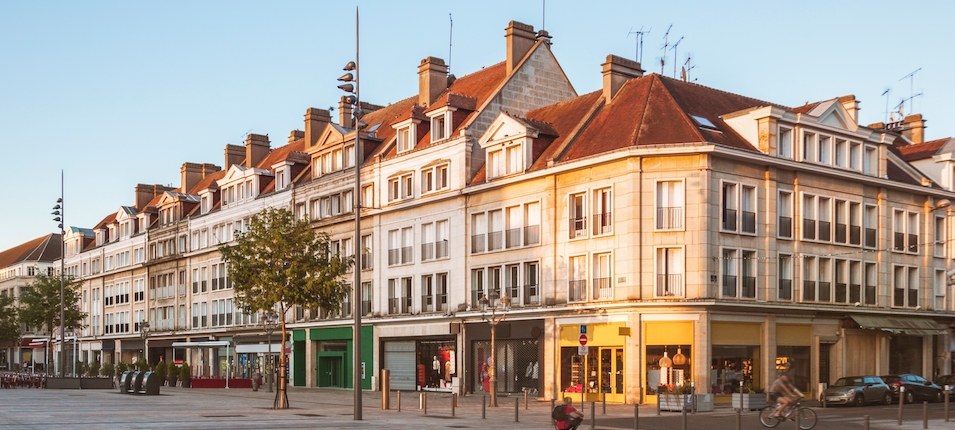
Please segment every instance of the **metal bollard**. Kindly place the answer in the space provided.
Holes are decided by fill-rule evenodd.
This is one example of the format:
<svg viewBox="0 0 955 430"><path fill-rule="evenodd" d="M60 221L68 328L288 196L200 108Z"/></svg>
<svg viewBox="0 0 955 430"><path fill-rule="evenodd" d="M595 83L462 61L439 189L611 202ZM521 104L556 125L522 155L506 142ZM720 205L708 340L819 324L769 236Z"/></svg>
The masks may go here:
<svg viewBox="0 0 955 430"><path fill-rule="evenodd" d="M456 394L454 393L452 393L451 400L451 416L453 417L455 416L456 398Z"/></svg>
<svg viewBox="0 0 955 430"><path fill-rule="evenodd" d="M590 411L591 417L591 429L595 429L595 412L596 408L595 407L595 402L591 402L591 407Z"/></svg>
<svg viewBox="0 0 955 430"><path fill-rule="evenodd" d="M900 385L899 389L899 393L898 424L900 426L902 425L903 417L903 407L905 395L904 396L905 387Z"/></svg>
<svg viewBox="0 0 955 430"><path fill-rule="evenodd" d="M949 422L949 404L951 392L950 386L946 385L944 392L944 418L945 422Z"/></svg>
<svg viewBox="0 0 955 430"><path fill-rule="evenodd" d="M606 415L606 393L602 393L602 414L605 415Z"/></svg>
<svg viewBox="0 0 955 430"><path fill-rule="evenodd" d="M519 422L519 399L515 398L514 409L514 416L515 422Z"/></svg>
<svg viewBox="0 0 955 430"><path fill-rule="evenodd" d="M661 399L661 395L658 394L657 396L656 411L656 415L659 416L661 415L661 408L660 403Z"/></svg>
<svg viewBox="0 0 955 430"><path fill-rule="evenodd" d="M795 414L794 419L794 423L795 427L793 427L797 430L800 430L801 426L800 419L801 415L799 409L796 409L792 410L792 413Z"/></svg>
<svg viewBox="0 0 955 430"><path fill-rule="evenodd" d="M870 428L870 416L868 415L864 415L863 430L869 430Z"/></svg>
<svg viewBox="0 0 955 430"><path fill-rule="evenodd" d="M423 401L422 406L424 416L425 415L427 415L427 392L423 392Z"/></svg>
<svg viewBox="0 0 955 430"><path fill-rule="evenodd" d="M482 396L482 419L486 419L486 410L487 396Z"/></svg>
<svg viewBox="0 0 955 430"><path fill-rule="evenodd" d="M381 374L382 410L386 410L390 409L390 369L382 369Z"/></svg>
<svg viewBox="0 0 955 430"><path fill-rule="evenodd" d="M690 386L691 384L691 405L692 403L691 413L695 414L697 412L697 408L695 392L695 381L691 381Z"/></svg>
<svg viewBox="0 0 955 430"><path fill-rule="evenodd" d="M635 403L634 406L634 430L639 430L639 404Z"/></svg>
<svg viewBox="0 0 955 430"><path fill-rule="evenodd" d="M739 408L736 408L736 430L741 430L741 426L742 418L741 419L742 403Z"/></svg>
<svg viewBox="0 0 955 430"><path fill-rule="evenodd" d="M454 404L455 407L459 407L459 401L458 403L459 398L459 394L457 393L452 393Z"/></svg>
<svg viewBox="0 0 955 430"><path fill-rule="evenodd" d="M400 412L401 410L401 392L399 389L397 392L397 411Z"/></svg>
<svg viewBox="0 0 955 430"><path fill-rule="evenodd" d="M923 401L923 429L927 429L928 427L928 403L927 401Z"/></svg>
<svg viewBox="0 0 955 430"><path fill-rule="evenodd" d="M528 408L528 392L525 388L524 393L524 402L525 410L529 409Z"/></svg>
<svg viewBox="0 0 955 430"><path fill-rule="evenodd" d="M681 406L682 422L682 430L687 430L687 408L685 404Z"/></svg>

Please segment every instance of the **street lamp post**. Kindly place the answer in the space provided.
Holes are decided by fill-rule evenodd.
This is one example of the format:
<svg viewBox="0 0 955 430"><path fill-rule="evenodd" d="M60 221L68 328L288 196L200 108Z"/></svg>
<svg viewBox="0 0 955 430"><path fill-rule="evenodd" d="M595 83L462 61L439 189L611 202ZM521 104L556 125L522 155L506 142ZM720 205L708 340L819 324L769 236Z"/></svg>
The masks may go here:
<svg viewBox="0 0 955 430"><path fill-rule="evenodd" d="M271 361L272 362L271 336L278 324L278 319L277 314L273 312L260 314L260 322L263 326L267 334L268 352L266 363L266 378L268 381L268 391L269 393L273 392L272 371Z"/></svg>
<svg viewBox="0 0 955 430"><path fill-rule="evenodd" d="M350 95L343 96L343 102L354 106L353 112L355 136L355 161L354 211L355 217L354 240L354 261L357 266L354 270L353 299L353 371L354 420L362 420L362 374L361 370L362 360L361 312L362 308L361 269L360 265L361 249L361 184L360 170L363 159L363 150L360 136L362 112L360 107L358 85L359 70L358 66L359 58L359 14L356 6L355 27L355 60L346 64L344 69L347 73L342 76L337 80L345 83L337 87Z"/></svg>
<svg viewBox="0 0 955 430"><path fill-rule="evenodd" d="M144 342L144 358L146 361L148 367L149 365L149 358L148 360L149 354L148 346L149 328L149 323L146 321L140 321L140 335Z"/></svg>
<svg viewBox="0 0 955 430"><path fill-rule="evenodd" d="M57 204L54 206L52 214L55 215L54 221L59 222L58 226L61 230L61 238L60 243L61 247L60 268L60 315L59 322L60 340L59 367L58 377L65 377L64 369L65 365L65 335L64 324L65 308L64 287L65 265L65 214L64 191L64 173L61 169L61 197L57 199ZM52 346L52 341L47 344Z"/></svg>
<svg viewBox="0 0 955 430"><path fill-rule="evenodd" d="M489 387L492 407L497 407L496 378L496 362L495 358L496 352L495 337L497 324L507 319L505 313L509 308L511 299L506 294L499 299L501 307L501 315L496 314L497 308L498 292L491 292L490 297L486 296L482 297L479 301L482 307L482 318L490 324L491 344L490 360L488 368L489 378ZM486 314L490 310L490 315Z"/></svg>

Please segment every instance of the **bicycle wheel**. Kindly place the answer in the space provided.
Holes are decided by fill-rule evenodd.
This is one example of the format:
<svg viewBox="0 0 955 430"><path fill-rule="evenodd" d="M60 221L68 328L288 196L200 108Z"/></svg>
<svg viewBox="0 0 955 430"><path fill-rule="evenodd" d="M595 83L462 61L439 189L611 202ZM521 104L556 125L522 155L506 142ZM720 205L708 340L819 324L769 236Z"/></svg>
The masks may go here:
<svg viewBox="0 0 955 430"><path fill-rule="evenodd" d="M816 425L817 421L817 414L811 409L802 407L797 411L799 419L799 428L803 430L810 430Z"/></svg>
<svg viewBox="0 0 955 430"><path fill-rule="evenodd" d="M759 417L760 421L765 427L769 428L773 428L779 425L780 421L779 418L772 416L775 410L775 405L770 405L760 410Z"/></svg>

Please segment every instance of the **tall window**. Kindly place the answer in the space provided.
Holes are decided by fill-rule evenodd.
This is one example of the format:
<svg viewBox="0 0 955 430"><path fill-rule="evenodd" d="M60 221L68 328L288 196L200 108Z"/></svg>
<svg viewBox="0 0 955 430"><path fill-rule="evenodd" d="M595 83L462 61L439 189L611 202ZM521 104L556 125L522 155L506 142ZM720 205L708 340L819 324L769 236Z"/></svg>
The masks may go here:
<svg viewBox="0 0 955 430"><path fill-rule="evenodd" d="M877 245L878 214L877 205L865 205L864 212L864 246L868 248L875 248Z"/></svg>
<svg viewBox="0 0 955 430"><path fill-rule="evenodd" d="M803 135L803 153L802 160L805 161L816 162L816 136L814 133L804 132Z"/></svg>
<svg viewBox="0 0 955 430"><path fill-rule="evenodd" d="M568 272L569 300L573 302L587 300L587 262L585 256L575 256L568 259Z"/></svg>
<svg viewBox="0 0 955 430"><path fill-rule="evenodd" d="M485 274L484 269L473 269L471 272L471 307L479 307L480 299L484 297L487 292L485 282Z"/></svg>
<svg viewBox="0 0 955 430"><path fill-rule="evenodd" d="M816 203L815 196L809 195L808 194L803 196L803 200L802 215L803 219L802 232L803 239L810 240L816 240L816 218L817 214L816 209Z"/></svg>
<svg viewBox="0 0 955 430"><path fill-rule="evenodd" d="M578 193L570 195L570 203L569 207L570 211L569 215L570 223L570 238L575 238L585 236L587 231L586 204L586 195L583 193Z"/></svg>
<svg viewBox="0 0 955 430"><path fill-rule="evenodd" d="M413 144L412 140L411 127L403 127L398 129L397 136L397 151L400 153L407 151L411 149Z"/></svg>
<svg viewBox="0 0 955 430"><path fill-rule="evenodd" d="M742 259L740 260L741 268L741 295L743 298L756 299L756 262L757 260L755 251L748 251L744 250L742 253Z"/></svg>
<svg viewBox="0 0 955 430"><path fill-rule="evenodd" d="M946 245L947 230L945 220L946 218L942 216L936 216L934 219L934 230L935 234L934 247L934 257L946 257Z"/></svg>
<svg viewBox="0 0 955 430"><path fill-rule="evenodd" d="M809 256L803 256L803 281L802 292L803 290L802 299L804 301L816 301L817 277L817 273L816 258Z"/></svg>
<svg viewBox="0 0 955 430"><path fill-rule="evenodd" d="M594 230L593 235L608 234L612 232L612 196L610 188L602 188L594 191L594 219L593 226Z"/></svg>
<svg viewBox="0 0 955 430"><path fill-rule="evenodd" d="M421 248L420 252L422 261L425 261L434 259L435 237L435 223L426 223L421 225Z"/></svg>
<svg viewBox="0 0 955 430"><path fill-rule="evenodd" d="M655 295L659 297L679 297L683 296L683 282L684 254L682 248L658 248L656 251L656 278Z"/></svg>
<svg viewBox="0 0 955 430"><path fill-rule="evenodd" d="M819 268L818 283L818 302L832 302L832 260L828 258L820 258L818 261Z"/></svg>
<svg viewBox="0 0 955 430"><path fill-rule="evenodd" d="M593 299L598 300L613 299L612 276L612 265L610 253L595 253L593 259Z"/></svg>
<svg viewBox="0 0 955 430"><path fill-rule="evenodd" d="M738 281L737 276L737 250L733 249L723 249L721 254L722 268L722 296L726 297L737 298L737 285Z"/></svg>
<svg viewBox="0 0 955 430"><path fill-rule="evenodd" d="M777 230L779 238L792 238L793 204L793 194L789 191L780 191L778 199L778 221Z"/></svg>
<svg viewBox="0 0 955 430"><path fill-rule="evenodd" d="M683 228L684 208L684 202L683 181L661 181L656 183L656 212L655 210L656 221L655 225L657 230L678 230Z"/></svg>
<svg viewBox="0 0 955 430"><path fill-rule="evenodd" d="M835 242L845 244L848 240L848 202L841 200L835 200Z"/></svg>
<svg viewBox="0 0 955 430"><path fill-rule="evenodd" d="M863 173L868 175L877 176L879 168L878 153L876 147L872 146L865 146L864 152L863 169Z"/></svg>
<svg viewBox="0 0 955 430"><path fill-rule="evenodd" d="M373 269L373 256L372 252L373 248L372 237L371 235L364 235L361 239L361 269L364 270Z"/></svg>
<svg viewBox="0 0 955 430"><path fill-rule="evenodd" d="M742 212L740 218L741 232L745 233L756 234L756 207L757 203L756 194L756 188L752 186L742 185L741 190L740 200Z"/></svg>
<svg viewBox="0 0 955 430"><path fill-rule="evenodd" d="M524 213L524 241L525 245L535 245L540 243L540 232L541 218L540 203L536 202L532 202L525 205Z"/></svg>
<svg viewBox="0 0 955 430"><path fill-rule="evenodd" d="M524 263L524 280L523 303L526 305L536 305L540 304L539 266L539 263L535 262Z"/></svg>
<svg viewBox="0 0 955 430"><path fill-rule="evenodd" d="M780 127L778 133L778 141L777 150L779 157L786 158L792 158L792 129Z"/></svg>
<svg viewBox="0 0 955 430"><path fill-rule="evenodd" d="M448 251L449 225L449 220L443 220L435 222L435 258L440 259L447 258L449 255Z"/></svg>
<svg viewBox="0 0 955 430"><path fill-rule="evenodd" d="M738 197L737 184L725 182L722 184L721 217L721 230L734 232L737 231L737 223L739 206Z"/></svg>
<svg viewBox="0 0 955 430"><path fill-rule="evenodd" d="M491 251L503 249L504 241L504 225L503 210L493 210L488 212L488 251Z"/></svg>
<svg viewBox="0 0 955 430"><path fill-rule="evenodd" d="M792 300L792 284L793 274L792 255L780 254L778 264L778 300Z"/></svg>
<svg viewBox="0 0 955 430"><path fill-rule="evenodd" d="M864 291L864 303L868 305L875 305L877 302L877 280L878 276L877 265L876 263L864 263L864 280L865 284Z"/></svg>
<svg viewBox="0 0 955 430"><path fill-rule="evenodd" d="M472 230L471 239L471 253L480 253L485 252L486 248L487 234L487 218L485 213L476 213L471 215L471 226Z"/></svg>
<svg viewBox="0 0 955 430"><path fill-rule="evenodd" d="M446 124L446 114L441 114L431 118L431 132L432 142L440 141L447 137Z"/></svg>

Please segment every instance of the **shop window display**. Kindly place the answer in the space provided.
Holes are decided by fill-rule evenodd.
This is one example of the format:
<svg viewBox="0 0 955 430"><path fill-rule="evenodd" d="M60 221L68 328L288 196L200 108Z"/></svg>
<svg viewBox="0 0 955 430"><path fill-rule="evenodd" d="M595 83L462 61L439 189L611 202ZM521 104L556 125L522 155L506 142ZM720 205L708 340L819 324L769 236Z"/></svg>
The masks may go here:
<svg viewBox="0 0 955 430"><path fill-rule="evenodd" d="M655 395L665 393L690 382L691 368L691 357L692 347L688 345L660 346L649 344L646 348L646 365L647 371L646 380L646 394Z"/></svg>
<svg viewBox="0 0 955 430"><path fill-rule="evenodd" d="M496 377L496 388L499 393L516 393L527 391L534 394L538 391L541 366L539 359L539 341L534 339L526 340L497 340L495 346L497 350L495 356L497 372ZM473 380L474 393L485 393L490 391L489 378L490 341L474 341L473 346L474 369L471 373Z"/></svg>
<svg viewBox="0 0 955 430"><path fill-rule="evenodd" d="M798 389L807 393L811 392L810 387L810 371L811 355L809 346L777 346L777 351L775 367L777 375L788 372L793 385Z"/></svg>
<svg viewBox="0 0 955 430"><path fill-rule="evenodd" d="M455 341L419 341L417 348L417 385L423 390L448 391L452 389L453 378L457 376L456 367Z"/></svg>
<svg viewBox="0 0 955 430"><path fill-rule="evenodd" d="M725 346L713 345L712 350L711 375L712 384L711 393L716 394L740 393L740 382L742 382L745 391L756 390L763 388L759 379L758 364L760 353L760 346Z"/></svg>

